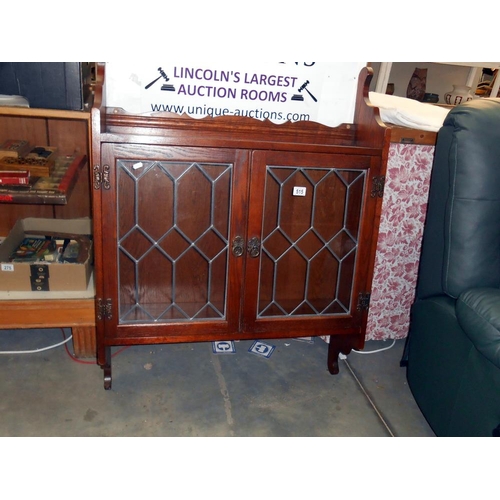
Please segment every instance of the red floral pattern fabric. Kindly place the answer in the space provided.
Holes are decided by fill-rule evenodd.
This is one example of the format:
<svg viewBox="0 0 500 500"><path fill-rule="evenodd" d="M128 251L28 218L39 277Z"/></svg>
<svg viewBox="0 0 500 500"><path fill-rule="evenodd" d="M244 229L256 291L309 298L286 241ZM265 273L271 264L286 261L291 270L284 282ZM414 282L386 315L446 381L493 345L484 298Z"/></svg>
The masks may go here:
<svg viewBox="0 0 500 500"><path fill-rule="evenodd" d="M414 300L423 231L427 205L431 170L434 156L434 146L400 144L392 143L390 147L375 264L366 336L366 340L400 339L408 336L410 308Z"/></svg>

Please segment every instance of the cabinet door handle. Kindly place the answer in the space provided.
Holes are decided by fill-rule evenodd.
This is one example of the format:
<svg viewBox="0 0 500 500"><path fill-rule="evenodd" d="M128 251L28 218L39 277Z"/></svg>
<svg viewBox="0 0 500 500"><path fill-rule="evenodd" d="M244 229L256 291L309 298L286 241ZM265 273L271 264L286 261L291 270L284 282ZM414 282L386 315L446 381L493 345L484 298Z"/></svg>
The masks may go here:
<svg viewBox="0 0 500 500"><path fill-rule="evenodd" d="M253 258L257 258L260 254L260 247L261 243L258 237L253 237L248 241L247 250L248 254Z"/></svg>
<svg viewBox="0 0 500 500"><path fill-rule="evenodd" d="M244 251L244 239L240 236L236 236L238 237L235 237L232 243L232 252L235 257L240 257L243 255Z"/></svg>

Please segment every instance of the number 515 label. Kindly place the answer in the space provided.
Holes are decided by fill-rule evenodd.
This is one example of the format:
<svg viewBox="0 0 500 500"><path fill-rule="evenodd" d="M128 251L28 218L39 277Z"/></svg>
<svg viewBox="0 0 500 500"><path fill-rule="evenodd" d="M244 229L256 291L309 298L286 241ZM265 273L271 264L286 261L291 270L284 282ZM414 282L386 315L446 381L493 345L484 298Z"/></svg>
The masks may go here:
<svg viewBox="0 0 500 500"><path fill-rule="evenodd" d="M293 186L293 196L306 196L306 187Z"/></svg>

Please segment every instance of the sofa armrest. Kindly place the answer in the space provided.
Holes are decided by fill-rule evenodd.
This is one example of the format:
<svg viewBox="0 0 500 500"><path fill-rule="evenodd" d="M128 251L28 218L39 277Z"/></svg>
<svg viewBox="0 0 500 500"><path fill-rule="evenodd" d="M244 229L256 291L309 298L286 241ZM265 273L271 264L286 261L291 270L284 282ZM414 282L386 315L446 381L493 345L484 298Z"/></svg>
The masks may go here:
<svg viewBox="0 0 500 500"><path fill-rule="evenodd" d="M461 293L456 302L456 313L459 324L476 348L490 361L496 366L500 368L500 289L492 288L474 288Z"/></svg>

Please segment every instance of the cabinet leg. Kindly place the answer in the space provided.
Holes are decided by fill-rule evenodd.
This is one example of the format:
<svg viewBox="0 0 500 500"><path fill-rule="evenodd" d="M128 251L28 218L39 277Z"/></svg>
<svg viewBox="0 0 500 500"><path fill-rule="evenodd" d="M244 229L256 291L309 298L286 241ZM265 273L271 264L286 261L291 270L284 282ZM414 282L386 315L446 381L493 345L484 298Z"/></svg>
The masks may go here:
<svg viewBox="0 0 500 500"><path fill-rule="evenodd" d="M359 335L353 334L348 334L344 335L330 335L330 339L328 351L328 358L327 363L329 372L334 375L339 373L339 354L341 353L347 355L351 352L352 348L360 347L362 346L358 346L359 342Z"/></svg>
<svg viewBox="0 0 500 500"><path fill-rule="evenodd" d="M111 366L111 349L108 345L108 347L105 347L105 362L102 366L102 367L104 374L104 389L106 390L110 390L112 385Z"/></svg>

